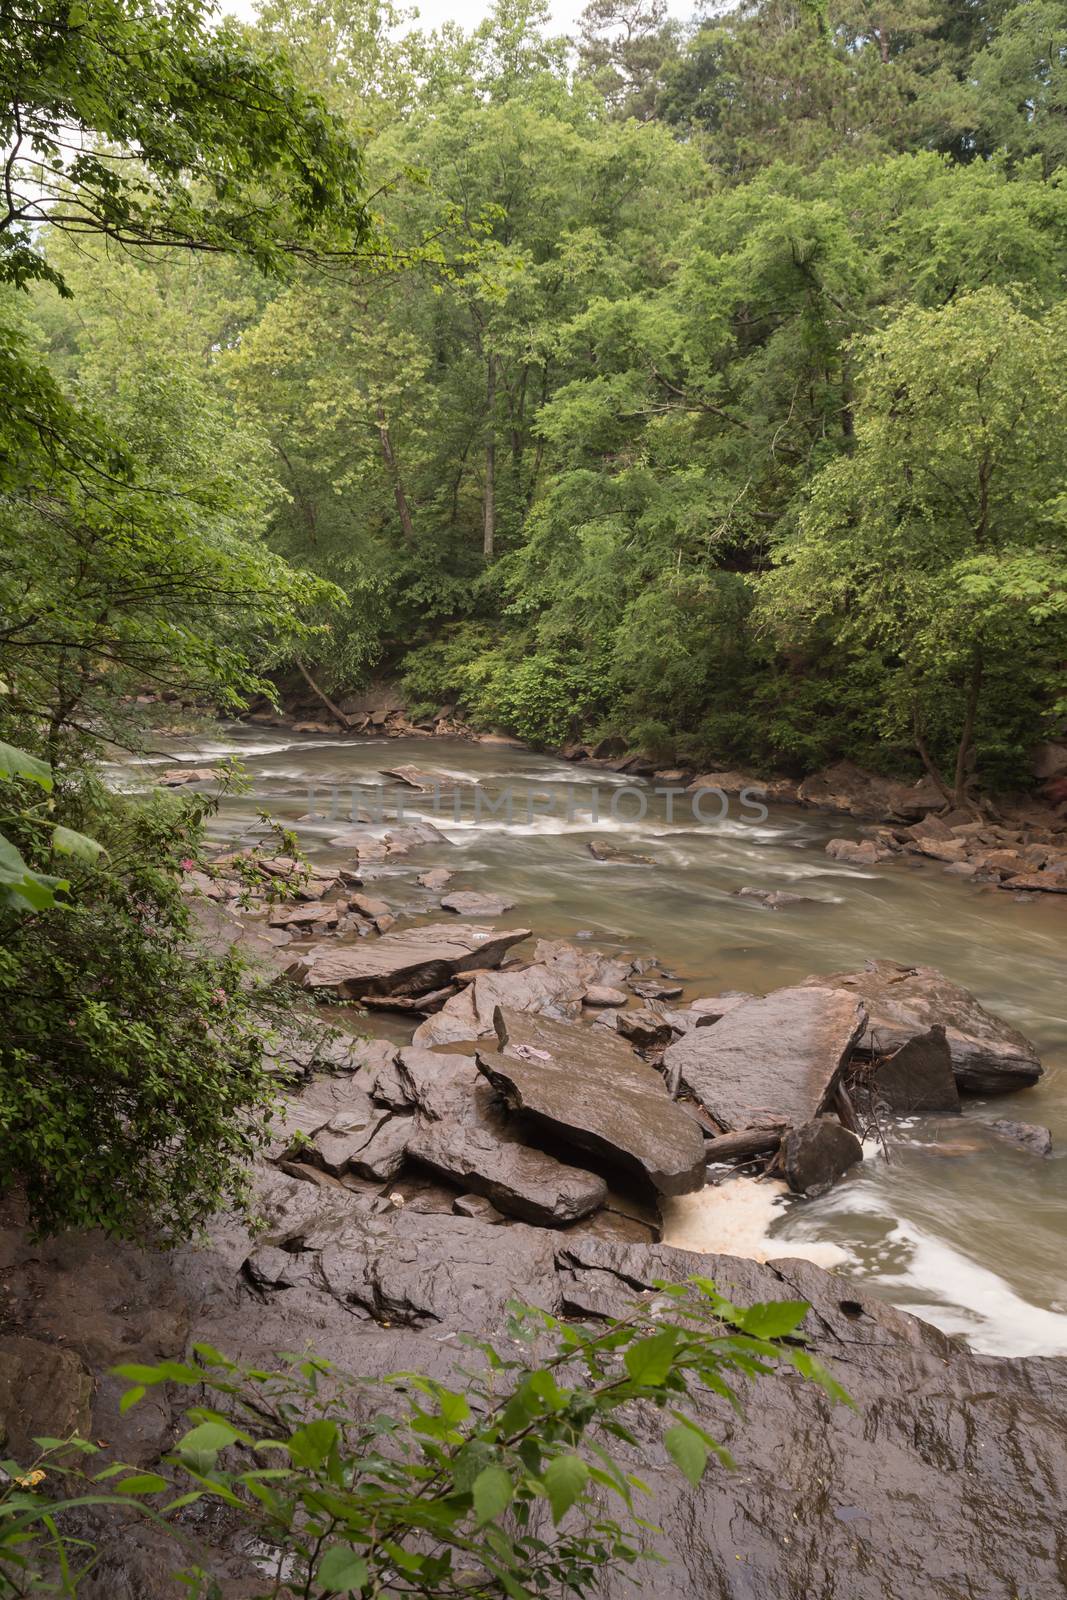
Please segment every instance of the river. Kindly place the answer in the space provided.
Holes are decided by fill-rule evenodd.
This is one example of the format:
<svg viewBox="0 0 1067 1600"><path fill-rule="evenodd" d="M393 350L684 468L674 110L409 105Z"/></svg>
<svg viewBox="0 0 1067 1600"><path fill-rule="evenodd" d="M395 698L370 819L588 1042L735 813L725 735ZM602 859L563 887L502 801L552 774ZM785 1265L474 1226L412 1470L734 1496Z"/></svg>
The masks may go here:
<svg viewBox="0 0 1067 1600"><path fill-rule="evenodd" d="M288 826L314 810L324 814L296 829L311 860L335 864L346 855L328 842L346 826L355 784L366 810L385 769L407 762L476 781L487 803L477 817L471 790L433 806L406 795L407 814L432 816L451 843L427 847L383 870L375 885L398 913L441 919L414 875L432 865L447 865L456 875L450 887L500 891L517 902L500 925L525 926L544 936L590 937L600 949L651 956L685 982L685 999L732 990L760 992L877 957L937 965L1034 1039L1047 1073L1036 1089L986 1102L968 1100L963 1118L922 1119L904 1127L887 1157L872 1146L855 1172L821 1200L785 1203L768 1193L762 1215L777 1246L829 1246L840 1270L982 1351L1006 1354L1067 1354L1067 958L1067 902L1051 895L1024 900L964 882L926 861L860 868L831 861L823 851L828 838L858 831L849 823L794 808L772 808L764 818L735 800L721 821L714 799L695 818L689 798L656 795L653 785L514 749L456 740L312 736L231 723L210 737L157 738L155 754L124 768L125 783L151 780L155 768L238 757L251 781L246 794L225 797L211 830L221 841L253 837L260 806ZM1054 1133L1054 1155L1043 1160L994 1141L967 1140L968 1123L996 1116L1045 1123ZM810 895L810 901L774 911L732 895L744 885ZM587 846L595 840L651 858L655 865L596 861ZM711 1208L698 1235L706 1249L730 1248ZM379 1034L388 1028L380 1012L369 1025Z"/></svg>

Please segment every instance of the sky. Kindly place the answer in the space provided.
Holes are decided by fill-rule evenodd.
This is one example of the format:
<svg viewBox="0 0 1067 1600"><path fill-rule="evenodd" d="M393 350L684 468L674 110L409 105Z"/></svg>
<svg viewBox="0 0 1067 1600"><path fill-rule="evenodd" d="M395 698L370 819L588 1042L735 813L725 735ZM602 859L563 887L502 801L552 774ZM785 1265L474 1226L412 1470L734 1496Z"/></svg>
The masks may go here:
<svg viewBox="0 0 1067 1600"><path fill-rule="evenodd" d="M428 30L439 27L444 22L453 20L470 29L485 17L491 8L491 0L413 0L419 12L418 25ZM555 0L550 9L554 30L561 33L575 32L577 19L588 0ZM222 0L222 8L244 18L251 18L254 11L254 0ZM671 0L669 8L672 15L684 20L688 18L694 9L694 0ZM402 9L408 7L402 1Z"/></svg>

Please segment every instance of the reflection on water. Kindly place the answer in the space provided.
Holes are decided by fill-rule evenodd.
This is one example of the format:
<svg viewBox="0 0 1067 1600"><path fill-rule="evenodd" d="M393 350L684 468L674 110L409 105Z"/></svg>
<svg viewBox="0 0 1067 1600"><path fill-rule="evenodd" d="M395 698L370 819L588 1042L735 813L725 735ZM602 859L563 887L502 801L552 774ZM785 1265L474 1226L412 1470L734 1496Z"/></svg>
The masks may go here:
<svg viewBox="0 0 1067 1600"><path fill-rule="evenodd" d="M737 801L725 821L700 825L683 804L668 823L665 800L647 787L647 813L641 820L607 811L613 785L644 786L608 772L587 772L528 752L456 741L310 737L230 725L209 740L160 740L147 770L115 772L117 780L140 785L160 766L239 756L253 781L250 794L225 799L214 831L229 841L253 826L259 804L288 825L306 817L312 783L320 812L326 807L324 785L382 784L382 769L406 763L475 779L493 796L506 786L574 785L571 821L561 796L551 814L473 817L468 803L456 821L410 794L404 809L433 817L451 844L426 847L382 871L378 884L397 909L432 915L433 898L414 884L416 872L445 863L456 873L451 887L501 891L517 903L500 924L529 926L545 936L591 936L600 947L654 955L686 983L686 997L732 990L761 991L876 957L937 965L1036 1040L1047 1074L1038 1089L988 1102L969 1101L965 1117L914 1126L887 1159L873 1149L857 1172L822 1199L764 1212L752 1227L773 1233L775 1245L831 1245L844 1252L844 1270L979 1348L1007 1352L1067 1352L1067 1286L1063 1265L1067 1220L1064 1180L1067 1169L1067 902L1052 895L1019 903L1003 891L966 884L929 862L857 869L824 856L826 839L854 828L815 813L776 808L760 825L744 824ZM1007 1145L962 1137L974 1118L1011 1117L1048 1124L1056 1141L1054 1158L1042 1161ZM328 843L347 824L324 817L300 822L297 832L312 859L336 863L345 853ZM732 894L745 885L803 894L808 900L774 912ZM652 859L655 865L595 861L587 847L596 838ZM593 782L601 793L601 820L595 827L577 808L591 804Z"/></svg>

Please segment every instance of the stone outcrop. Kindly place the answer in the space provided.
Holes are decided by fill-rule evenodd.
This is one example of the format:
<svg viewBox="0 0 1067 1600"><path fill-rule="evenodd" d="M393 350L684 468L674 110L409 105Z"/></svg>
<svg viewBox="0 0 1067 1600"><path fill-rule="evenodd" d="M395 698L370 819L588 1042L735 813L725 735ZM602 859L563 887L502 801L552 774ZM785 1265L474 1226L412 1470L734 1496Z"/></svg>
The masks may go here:
<svg viewBox="0 0 1067 1600"><path fill-rule="evenodd" d="M486 1197L500 1212L540 1226L556 1227L578 1220L598 1208L607 1197L607 1186L603 1178L564 1163L528 1144L517 1122L503 1109L495 1092L472 1062L462 1057L437 1057L438 1076L435 1095L419 1098L421 1113L407 1148L408 1156L464 1189ZM405 1052L425 1056L431 1052Z"/></svg>
<svg viewBox="0 0 1067 1600"><path fill-rule="evenodd" d="M750 999L725 1014L711 1026L696 1028L668 1047L664 1057L664 1071L699 1101L724 1132L753 1128L786 1128L809 1122L828 1107L840 1075L866 1025L866 1010L857 997L832 986L829 979L818 986L780 989L761 999Z"/></svg>
<svg viewBox="0 0 1067 1600"><path fill-rule="evenodd" d="M477 1059L481 1070L513 1110L520 1111L549 1136L598 1156L632 1176L643 1178L662 1194L678 1194L700 1189L704 1181L705 1161L700 1127L686 1110L671 1101L659 1074L638 1059L622 1039L599 1028L580 1031L554 1020L497 1008L495 1022L498 1050L479 1049Z"/></svg>
<svg viewBox="0 0 1067 1600"><path fill-rule="evenodd" d="M477 924L447 923L389 933L371 944L325 947L308 953L290 967L285 975L309 989L334 988L348 998L359 998L365 994L417 994L440 987L457 973L476 967L495 967L512 946L529 936L529 929L498 931Z"/></svg>
<svg viewBox="0 0 1067 1600"><path fill-rule="evenodd" d="M710 1394L695 1398L697 1420L733 1453L736 1471L714 1468L691 1490L661 1452L662 1417L634 1406L626 1418L636 1443L620 1448L652 1492L641 1508L661 1529L654 1541L665 1562L642 1569L643 1592L655 1600L690 1594L737 1600L793 1595L830 1600L998 1600L1060 1594L1062 1506L1067 1500L1067 1363L1061 1359L1005 1359L976 1355L848 1281L800 1262L759 1263L603 1238L581 1224L565 1233L399 1209L377 1216L343 1195L350 1218L320 1250L271 1254L238 1230L216 1231L213 1246L147 1254L92 1234L32 1243L17 1225L0 1229L0 1258L11 1316L29 1338L76 1353L94 1376L91 1437L105 1439L125 1458L150 1466L174 1436L176 1396L161 1386L125 1415L117 1410L123 1382L108 1375L119 1362L152 1362L181 1353L191 1338L207 1341L236 1359L275 1365L275 1352L311 1347L344 1370L367 1376L412 1369L462 1387L456 1371L476 1358L456 1343L458 1332L499 1339L509 1298L517 1297L562 1315L611 1316L654 1298L654 1283L706 1276L737 1304L802 1299L811 1306L802 1331L854 1401L854 1409L832 1405L815 1385L769 1376L747 1393L743 1418ZM82 1584L81 1600L170 1600L175 1546L145 1544L136 1528L126 1525L103 1537L102 1559ZM228 1597L258 1592L226 1548L207 1546L197 1556ZM605 1600L633 1593L629 1572L601 1584Z"/></svg>
<svg viewBox="0 0 1067 1600"><path fill-rule="evenodd" d="M839 989L857 997L867 1009L870 1021L858 1048L869 1054L884 1055L938 1024L944 1027L958 1088L976 1094L1002 1094L1033 1085L1043 1073L1034 1046L1017 1030L985 1010L973 995L932 966L907 967L888 960L876 960L856 969L805 980L805 986Z"/></svg>

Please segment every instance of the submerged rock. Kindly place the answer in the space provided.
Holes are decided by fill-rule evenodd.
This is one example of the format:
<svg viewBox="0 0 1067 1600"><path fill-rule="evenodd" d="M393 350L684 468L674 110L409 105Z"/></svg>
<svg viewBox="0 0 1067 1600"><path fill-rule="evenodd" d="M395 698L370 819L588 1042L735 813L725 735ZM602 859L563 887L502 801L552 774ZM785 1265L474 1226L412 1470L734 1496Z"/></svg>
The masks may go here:
<svg viewBox="0 0 1067 1600"><path fill-rule="evenodd" d="M1034 1046L1018 1031L984 1009L974 996L934 967L922 966L909 967L887 960L871 960L861 968L805 980L804 987L831 987L856 995L869 1011L869 1024L858 1047L867 1054L884 1055L935 1025L944 1026L959 1090L977 1094L1003 1094L1034 1084L1043 1074Z"/></svg>
<svg viewBox="0 0 1067 1600"><path fill-rule="evenodd" d="M838 1178L863 1158L862 1145L857 1137L832 1118L821 1117L789 1130L782 1142L780 1160L787 1183L793 1192L812 1198L827 1192Z"/></svg>
<svg viewBox="0 0 1067 1600"><path fill-rule="evenodd" d="M511 947L530 935L527 929L499 931L480 925L448 923L388 933L371 945L353 945L309 953L289 968L286 975L308 989L335 988L350 999L367 994L417 994L442 987L456 973L474 967L495 967Z"/></svg>
<svg viewBox="0 0 1067 1600"><path fill-rule="evenodd" d="M492 917L501 915L514 908L516 902L497 895L473 891L458 891L444 897L441 902L442 909L463 915Z"/></svg>
<svg viewBox="0 0 1067 1600"><path fill-rule="evenodd" d="M658 1073L637 1058L622 1040L602 1029L579 1028L551 1020L498 1008L494 1019L498 1050L479 1049L477 1064L512 1109L522 1111L547 1132L644 1178L663 1194L686 1193L703 1187L705 1163L702 1134L694 1117L671 1100Z"/></svg>
<svg viewBox="0 0 1067 1600"><path fill-rule="evenodd" d="M762 999L751 999L725 1014L713 1026L695 1029L667 1048L663 1064L668 1076L692 1093L724 1131L795 1126L811 1121L828 1105L839 1077L866 1025L866 1011L856 996L830 988L801 987L776 990Z"/></svg>
<svg viewBox="0 0 1067 1600"><path fill-rule="evenodd" d="M1039 1157L1048 1157L1052 1154L1053 1143L1051 1131L1046 1126L1005 1119L995 1119L987 1125L1000 1138L1018 1146Z"/></svg>
<svg viewBox="0 0 1067 1600"><path fill-rule="evenodd" d="M454 874L448 869L439 866L418 875L416 881L419 885L432 891L436 891L446 886Z"/></svg>

